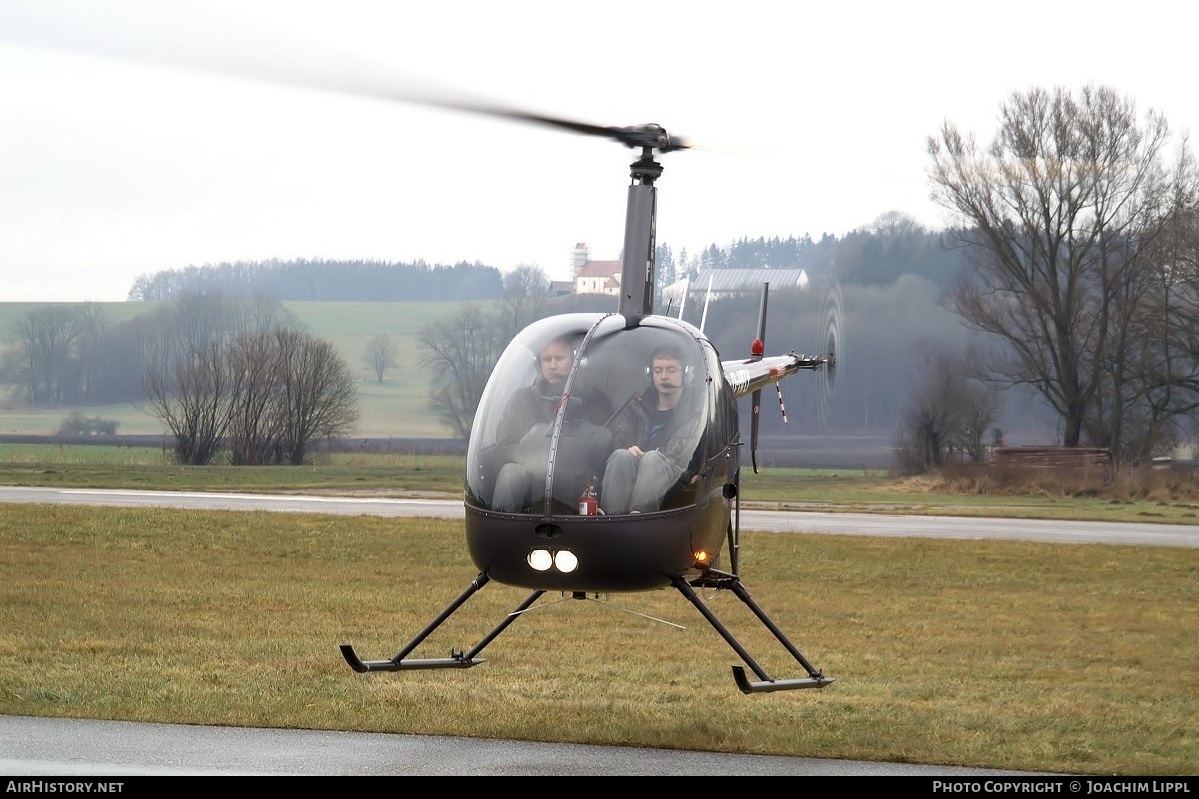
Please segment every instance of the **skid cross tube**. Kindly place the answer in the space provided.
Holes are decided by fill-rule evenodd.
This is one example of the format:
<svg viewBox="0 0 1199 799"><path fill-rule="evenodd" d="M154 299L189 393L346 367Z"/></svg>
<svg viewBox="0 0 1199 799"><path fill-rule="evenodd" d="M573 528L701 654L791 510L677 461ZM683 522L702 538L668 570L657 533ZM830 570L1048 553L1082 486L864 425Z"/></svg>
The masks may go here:
<svg viewBox="0 0 1199 799"><path fill-rule="evenodd" d="M486 662L485 659L476 659L477 655L524 611L530 607L545 591L541 590L533 591L520 605L506 616L467 653L452 651L449 658L403 659L472 596L490 582L490 577L483 572L475 577L464 591L404 647L390 659L362 661L356 654L352 646L348 644L339 645L342 655L353 670L360 673L375 671L394 671L445 668L467 668Z"/></svg>
<svg viewBox="0 0 1199 799"><path fill-rule="evenodd" d="M738 578L732 575L714 570L690 582L680 577L673 578L674 587L687 598L713 627L745 662L758 678L757 682L750 681L745 672L745 667L738 665L732 667L734 678L740 690L746 694L823 687L836 679L824 676L814 668L758 605ZM744 647L696 594L693 585L729 589L741 600L808 673L808 678L775 680L753 659Z"/></svg>

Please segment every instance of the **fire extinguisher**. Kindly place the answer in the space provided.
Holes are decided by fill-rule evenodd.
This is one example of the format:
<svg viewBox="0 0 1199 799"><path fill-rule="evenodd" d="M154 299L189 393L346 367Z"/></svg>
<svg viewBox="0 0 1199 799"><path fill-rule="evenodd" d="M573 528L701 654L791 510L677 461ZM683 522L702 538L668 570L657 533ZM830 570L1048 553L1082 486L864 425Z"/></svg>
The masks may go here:
<svg viewBox="0 0 1199 799"><path fill-rule="evenodd" d="M577 500L577 511L579 515L597 515L598 511L598 502L596 493L593 483L587 483L582 493Z"/></svg>

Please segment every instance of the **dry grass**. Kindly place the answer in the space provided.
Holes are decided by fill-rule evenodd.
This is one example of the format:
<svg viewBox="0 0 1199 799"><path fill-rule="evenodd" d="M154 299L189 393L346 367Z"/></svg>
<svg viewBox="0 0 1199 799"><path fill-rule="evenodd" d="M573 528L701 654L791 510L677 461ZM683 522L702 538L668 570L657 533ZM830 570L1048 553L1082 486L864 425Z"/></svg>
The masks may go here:
<svg viewBox="0 0 1199 799"><path fill-rule="evenodd" d="M1063 497L1097 497L1114 500L1199 501L1199 473L1190 469L1158 469L1143 467L1119 469L1112 473L1101 470L1054 470L986 465L957 464L943 467L937 476L914 478L903 481L903 485L913 488L919 486L928 491L963 494Z"/></svg>
<svg viewBox="0 0 1199 799"><path fill-rule="evenodd" d="M144 509L0 505L0 713L233 725L424 733L777 754L1095 774L1192 774L1199 755L1193 724L1199 716L1199 551L1162 548L763 534L747 536L741 562L752 593L810 660L837 681L825 689L745 696L736 691L729 669L738 657L680 596L669 590L544 605L526 614L482 652L489 662L471 669L356 675L342 662L337 645L351 642L364 658L390 657L474 577L458 524L445 521ZM494 584L485 588L413 654L436 658L471 647L526 593ZM804 674L732 596L719 594L707 599L765 669L778 678ZM682 623L680 630L644 616Z"/></svg>

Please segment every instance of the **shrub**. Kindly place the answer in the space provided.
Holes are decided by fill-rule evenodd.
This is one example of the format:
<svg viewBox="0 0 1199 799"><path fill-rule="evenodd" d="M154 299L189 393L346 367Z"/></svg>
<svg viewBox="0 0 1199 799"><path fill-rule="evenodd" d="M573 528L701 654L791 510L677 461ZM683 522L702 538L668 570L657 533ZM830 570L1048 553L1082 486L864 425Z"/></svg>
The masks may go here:
<svg viewBox="0 0 1199 799"><path fill-rule="evenodd" d="M119 422L97 416L92 417L84 416L80 411L74 411L61 424L58 431L59 436L68 436L115 435Z"/></svg>

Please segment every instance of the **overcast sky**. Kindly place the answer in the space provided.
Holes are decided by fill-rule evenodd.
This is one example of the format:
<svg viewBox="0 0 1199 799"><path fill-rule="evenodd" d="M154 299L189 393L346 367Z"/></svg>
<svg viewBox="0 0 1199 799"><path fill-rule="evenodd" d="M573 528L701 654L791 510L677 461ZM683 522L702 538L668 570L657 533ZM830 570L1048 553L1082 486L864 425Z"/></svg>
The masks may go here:
<svg viewBox="0 0 1199 799"><path fill-rule="evenodd" d="M662 124L672 133L712 148L665 154L658 189L658 240L679 252L749 237L842 235L891 210L903 211L933 229L949 220L928 198L926 139L947 119L989 142L999 106L1016 90L1104 84L1164 113L1177 134L1199 130L1194 47L1199 8L1178 2L870 2L786 3L772 0L732 2L448 2L253 0L0 0L0 301L121 301L139 274L223 262L294 258L486 263L504 270L531 263L558 279L567 277L572 246L585 241L597 260L619 258L632 150L606 140L370 96L383 92L478 99L599 125Z"/></svg>

